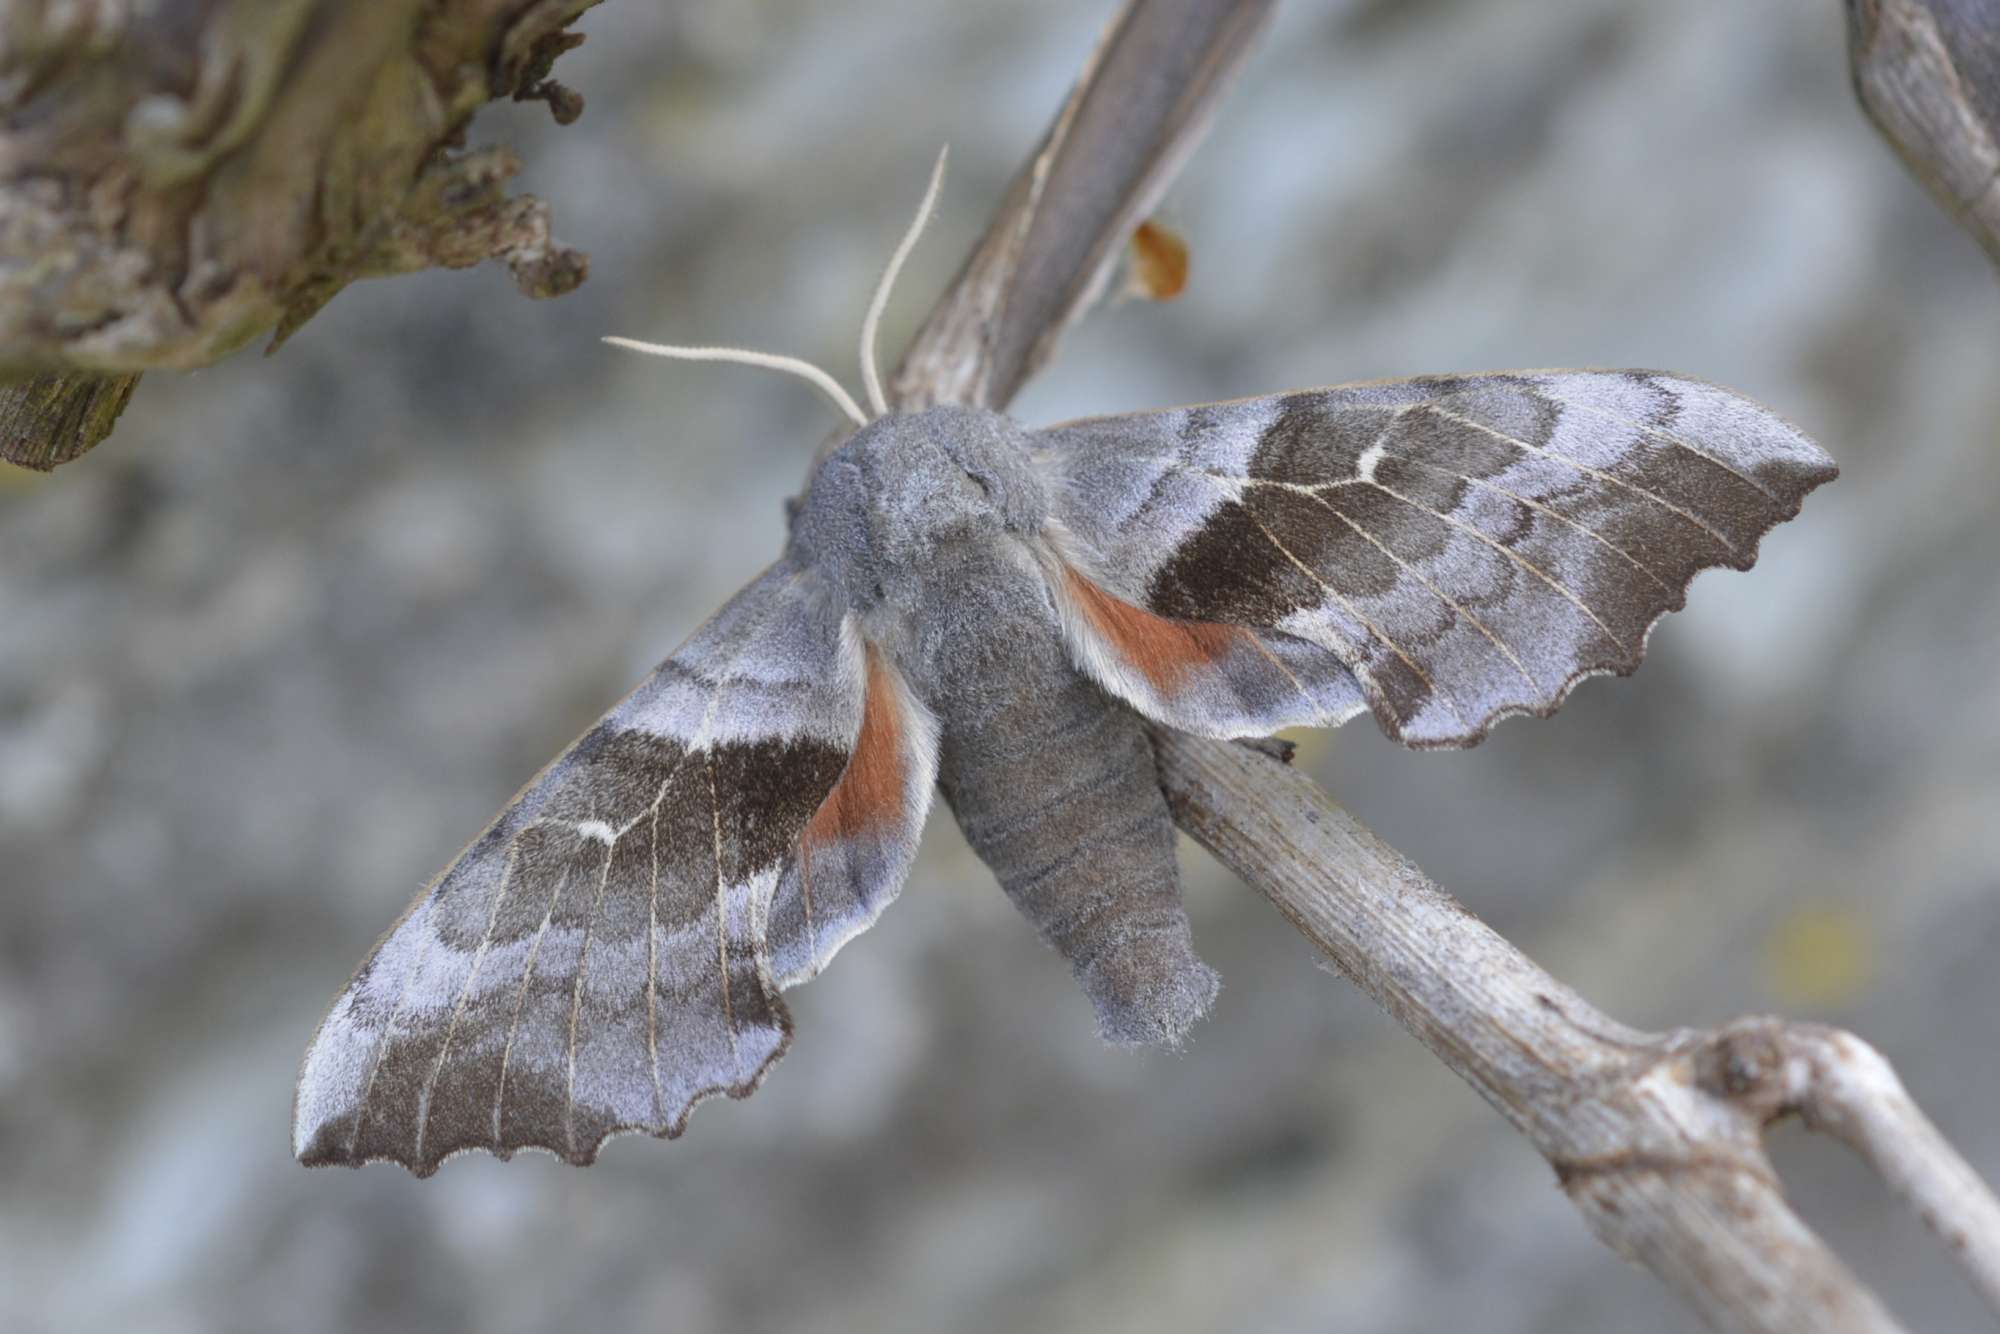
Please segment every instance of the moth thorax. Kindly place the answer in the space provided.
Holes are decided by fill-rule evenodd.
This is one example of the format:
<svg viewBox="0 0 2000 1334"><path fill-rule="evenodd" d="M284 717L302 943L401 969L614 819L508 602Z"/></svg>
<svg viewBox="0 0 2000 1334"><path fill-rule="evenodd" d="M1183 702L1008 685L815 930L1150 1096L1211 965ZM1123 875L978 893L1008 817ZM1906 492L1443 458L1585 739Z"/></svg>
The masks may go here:
<svg viewBox="0 0 2000 1334"><path fill-rule="evenodd" d="M894 592L890 585L923 579L925 572L1004 536L1039 531L1047 517L1046 493L1030 466L1023 431L1004 415L973 409L941 406L912 414L886 416L866 425L818 468L799 519L798 540L863 603Z"/></svg>
<svg viewBox="0 0 2000 1334"><path fill-rule="evenodd" d="M1012 532L1035 532L1047 521L1048 503L1043 484L1031 465L1027 434L1011 419L997 412L965 407L943 406L883 420L879 446L883 467L918 475L940 467L957 486L970 481L982 502L981 508Z"/></svg>

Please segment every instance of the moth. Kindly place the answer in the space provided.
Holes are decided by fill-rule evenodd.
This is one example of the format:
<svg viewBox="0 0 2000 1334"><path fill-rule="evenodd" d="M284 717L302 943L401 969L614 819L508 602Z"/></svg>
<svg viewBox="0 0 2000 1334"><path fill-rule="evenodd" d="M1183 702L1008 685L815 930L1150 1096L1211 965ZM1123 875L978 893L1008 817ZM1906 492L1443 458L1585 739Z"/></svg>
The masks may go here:
<svg viewBox="0 0 2000 1334"><path fill-rule="evenodd" d="M1108 1041L1176 1045L1212 1003L1218 978L1195 954L1179 888L1173 825L1157 782L1147 723L1230 739L1371 715L1392 738L1418 748L1470 747L1509 714L1549 715L1583 677L1637 667L1650 629L1706 567L1749 568L1763 535L1836 471L1824 452L1768 410L1717 386L1667 373L1568 370L1459 375L1349 385L1028 428L1000 413L961 406L890 412L872 354L882 304L937 195L939 174L883 276L862 327L868 414L820 369L758 353L629 345L671 356L754 361L811 377L856 425L813 471L781 556L521 792L391 927L326 1015L303 1064L295 1102L294 1153L309 1165L390 1159L423 1176L460 1150L539 1148L585 1165L616 1132L677 1137L703 1097L750 1094L791 1041L782 990L811 978L898 895L938 789L968 839L1036 929L1071 965Z"/></svg>

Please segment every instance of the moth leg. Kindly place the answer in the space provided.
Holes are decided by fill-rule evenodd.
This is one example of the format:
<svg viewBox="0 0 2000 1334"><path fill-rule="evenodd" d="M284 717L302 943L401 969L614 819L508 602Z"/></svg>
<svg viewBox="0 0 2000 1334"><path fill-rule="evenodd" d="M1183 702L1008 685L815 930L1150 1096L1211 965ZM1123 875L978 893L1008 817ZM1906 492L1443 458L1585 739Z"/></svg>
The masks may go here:
<svg viewBox="0 0 2000 1334"><path fill-rule="evenodd" d="M1071 671L972 729L947 730L939 777L967 838L1043 938L1068 960L1096 1011L1100 1034L1112 1044L1177 1046L1214 1000L1219 978L1196 954L1181 894L1171 817L1158 786L1151 744L1135 714Z"/></svg>

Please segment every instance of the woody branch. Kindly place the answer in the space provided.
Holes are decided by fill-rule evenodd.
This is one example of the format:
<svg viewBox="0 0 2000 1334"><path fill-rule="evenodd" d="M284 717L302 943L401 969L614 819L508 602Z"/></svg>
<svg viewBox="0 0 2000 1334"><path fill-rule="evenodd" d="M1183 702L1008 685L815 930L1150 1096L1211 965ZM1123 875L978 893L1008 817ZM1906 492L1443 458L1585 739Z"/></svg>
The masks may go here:
<svg viewBox="0 0 2000 1334"><path fill-rule="evenodd" d="M502 148L463 149L463 135L476 110L492 97L545 100L563 123L580 113L582 99L548 77L554 59L580 40L565 27L597 0L470 0L261 0L257 3L81 1L0 5L0 459L44 470L72 459L105 438L142 371L205 366L269 331L280 342L354 279L502 259L529 296L561 295L583 280L587 259L553 239L546 206L504 190L519 164Z"/></svg>
<svg viewBox="0 0 2000 1334"><path fill-rule="evenodd" d="M1760 1137L1766 1124L1790 1114L1852 1146L1909 1202L2000 1312L2000 1203L1909 1098L1885 1059L1853 1035L1821 1026L1752 1017L1709 1031L1637 1032L1603 1015L1484 925L1301 775L1260 750L1155 730L1162 782L1179 824L1264 895L1351 979L1467 1081L1542 1152L1595 1233L1614 1250L1647 1266L1716 1328L1751 1331L1886 1331L1900 1326L1786 1203ZM1112 26L963 268L915 339L890 386L900 406L956 401L1001 408L1093 301L1127 235L1159 199L1269 15L1275 0L1131 0Z"/></svg>
<svg viewBox="0 0 2000 1334"><path fill-rule="evenodd" d="M2000 0L1846 0L1851 75L1859 105L1911 172L1984 248L1995 264L2000 264L2000 40Z"/></svg>

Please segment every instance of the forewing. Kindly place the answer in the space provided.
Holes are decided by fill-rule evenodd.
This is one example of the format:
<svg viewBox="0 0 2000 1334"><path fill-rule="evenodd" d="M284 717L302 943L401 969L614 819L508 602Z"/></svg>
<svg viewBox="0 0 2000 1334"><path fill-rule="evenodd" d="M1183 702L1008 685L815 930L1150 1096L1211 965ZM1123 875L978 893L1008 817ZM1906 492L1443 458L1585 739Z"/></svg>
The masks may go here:
<svg viewBox="0 0 2000 1334"><path fill-rule="evenodd" d="M1836 475L1831 459L1792 427L1751 401L1705 382L1645 371L1555 371L1419 378L1068 423L1037 433L1036 452L1056 495L1051 545L1076 656L1103 684L1152 716L1186 730L1233 736L1295 723L1338 723L1365 703L1391 737L1416 746L1470 746L1508 713L1549 714L1583 676L1635 669L1654 621L1683 604L1689 580L1705 567L1749 568L1765 531L1796 514L1806 493Z"/></svg>
<svg viewBox="0 0 2000 1334"><path fill-rule="evenodd" d="M295 1110L295 1153L308 1164L391 1159L424 1176L460 1149L542 1148L584 1165L612 1133L679 1134L694 1103L715 1092L747 1096L789 1042L790 1022L776 988L810 974L896 894L912 857L931 789L935 747L927 719L812 570L782 561L735 598L641 686L547 768L413 904L334 1003L303 1063Z"/></svg>

